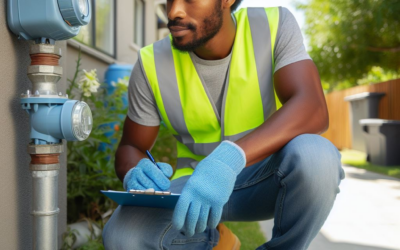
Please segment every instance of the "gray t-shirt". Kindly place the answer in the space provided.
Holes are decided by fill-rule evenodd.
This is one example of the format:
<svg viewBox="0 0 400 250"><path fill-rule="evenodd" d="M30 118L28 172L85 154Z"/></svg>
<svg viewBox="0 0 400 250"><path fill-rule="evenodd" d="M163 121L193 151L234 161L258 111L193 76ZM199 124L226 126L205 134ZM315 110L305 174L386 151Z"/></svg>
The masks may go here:
<svg viewBox="0 0 400 250"><path fill-rule="evenodd" d="M290 11L283 7L279 7L280 17L274 56L275 58L275 72L285 66L302 60L311 59L305 49L302 36L301 31L294 17ZM129 101L128 117L133 121L144 126L159 126L161 119L157 109L156 103L149 84L146 81L146 79L139 63L136 63L129 81L128 99ZM211 96L213 102L219 113L221 113L223 89L231 56L231 53L225 58L218 60L205 60L200 58L191 52L190 54L193 62L198 73L204 80L207 90Z"/></svg>

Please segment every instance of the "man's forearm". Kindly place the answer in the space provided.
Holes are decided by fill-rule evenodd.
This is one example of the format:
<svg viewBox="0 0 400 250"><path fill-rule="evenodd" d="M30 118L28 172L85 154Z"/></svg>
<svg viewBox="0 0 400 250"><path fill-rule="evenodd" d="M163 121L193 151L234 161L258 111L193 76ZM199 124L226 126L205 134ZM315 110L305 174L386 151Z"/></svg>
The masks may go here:
<svg viewBox="0 0 400 250"><path fill-rule="evenodd" d="M319 134L323 132L328 128L329 122L328 112L317 69L312 60L304 60L287 66L282 68L275 73L274 79L277 93L281 100L284 104L282 108L277 111L262 125L247 135L236 142L245 151L247 162L247 167L262 160L281 149L285 145L296 136L307 133L315 134Z"/></svg>
<svg viewBox="0 0 400 250"><path fill-rule="evenodd" d="M115 170L118 177L122 182L127 172L132 168L136 166L141 159L146 158L146 155L142 152L136 148L130 145L120 145L115 155Z"/></svg>
<svg viewBox="0 0 400 250"><path fill-rule="evenodd" d="M122 181L129 170L137 165L141 159L146 158L145 151L151 149L154 144L159 130L159 126L146 126L138 124L133 121L127 116L124 125L124 129L120 144L115 155L115 170L118 178Z"/></svg>
<svg viewBox="0 0 400 250"><path fill-rule="evenodd" d="M304 100L304 98L296 97L287 102L281 109L276 112L262 125L251 133L236 142L245 152L247 160L247 167L262 160L281 149L286 144L296 136L307 133L318 134L323 132L327 129L328 123L328 117L324 106L313 100Z"/></svg>

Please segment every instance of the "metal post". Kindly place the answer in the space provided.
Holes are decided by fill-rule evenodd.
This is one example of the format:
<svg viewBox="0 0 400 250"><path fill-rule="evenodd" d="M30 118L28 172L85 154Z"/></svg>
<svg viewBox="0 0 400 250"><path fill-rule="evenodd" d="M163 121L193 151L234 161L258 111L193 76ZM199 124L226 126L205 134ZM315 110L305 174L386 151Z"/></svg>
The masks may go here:
<svg viewBox="0 0 400 250"><path fill-rule="evenodd" d="M58 176L60 167L59 156L64 150L63 144L52 144L42 145L28 144L28 152L31 156L30 170L32 171L33 183L32 209L33 221L33 249L42 250L51 250L58 249L58 215L59 211L58 204Z"/></svg>

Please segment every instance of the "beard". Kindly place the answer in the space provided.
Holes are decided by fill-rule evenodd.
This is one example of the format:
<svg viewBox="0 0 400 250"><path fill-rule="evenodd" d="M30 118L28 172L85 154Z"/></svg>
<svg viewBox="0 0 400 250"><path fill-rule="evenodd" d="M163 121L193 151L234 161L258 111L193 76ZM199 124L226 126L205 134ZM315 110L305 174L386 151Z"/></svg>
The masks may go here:
<svg viewBox="0 0 400 250"><path fill-rule="evenodd" d="M181 51L193 51L198 48L204 45L216 35L220 30L222 26L223 22L223 11L221 7L221 2L217 0L213 11L210 15L203 19L202 24L201 30L198 30L198 27L191 23L184 24L178 20L169 20L168 27L173 26L185 26L193 32L194 36L192 40L184 44L179 43L183 40L183 37L173 37L172 41L173 47Z"/></svg>

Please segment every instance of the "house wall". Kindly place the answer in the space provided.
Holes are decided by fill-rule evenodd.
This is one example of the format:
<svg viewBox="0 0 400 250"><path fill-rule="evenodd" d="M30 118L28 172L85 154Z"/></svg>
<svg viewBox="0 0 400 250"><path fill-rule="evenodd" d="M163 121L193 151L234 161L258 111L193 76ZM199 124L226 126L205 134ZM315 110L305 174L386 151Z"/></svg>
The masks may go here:
<svg viewBox="0 0 400 250"><path fill-rule="evenodd" d="M0 155L1 162L0 169L0 249L32 249L32 218L30 214L31 210L32 196L32 183L31 172L29 168L30 157L26 149L29 142L30 126L29 117L27 113L21 109L20 100L20 94L31 88L31 84L27 76L27 69L30 62L28 41L18 40L16 36L8 29L6 19L6 1L2 1L0 5L0 35L1 39L0 48L0 86L1 90L0 99L0 126L1 130L0 139L1 144ZM60 214L58 215L59 223L58 231L60 236L66 230L66 155L65 153L60 156L61 168L59 178L59 202ZM64 56L61 60L61 64L65 70L66 62L66 41L57 44L61 47ZM65 86L66 80L64 76L58 83L59 91L65 92Z"/></svg>
<svg viewBox="0 0 400 250"><path fill-rule="evenodd" d="M5 144L1 146L0 155L2 162L0 166L0 199L0 249L31 249L32 243L32 219L30 214L32 200L32 180L29 168L30 157L26 150L27 144L29 143L30 123L28 114L22 110L20 104L20 94L31 88L31 84L27 76L27 69L30 63L29 50L29 42L20 40L8 29L6 19L6 0L0 6L0 33L2 40L0 47L0 85L1 89L0 108L1 143ZM140 47L134 44L134 1L117 1L116 30L117 34L116 45L116 58L111 57L71 39L67 41L57 42L63 53L60 63L64 70L64 75L58 84L58 91L65 93L67 85L67 79L72 79L75 72L76 62L80 46L82 50L81 68L86 70L97 69L99 80L103 83L105 71L111 63L125 63L134 64L137 59L137 54ZM61 169L59 179L59 203L60 213L58 217L59 221L59 243L61 243L61 235L66 229L66 197L67 193L66 176L66 152L60 156ZM145 45L150 44L158 40L157 21L155 14L155 4L166 3L161 0L145 0Z"/></svg>
<svg viewBox="0 0 400 250"><path fill-rule="evenodd" d="M68 58L67 59L67 67L66 72L68 79L72 79L74 75L76 62L78 55L78 49L81 48L82 52L82 69L90 70L96 68L100 82L104 82L104 75L109 65L113 63L130 64L135 64L137 60L140 47L134 43L134 1L116 1L116 58L113 58L95 49L91 48L72 39L68 40L67 47ZM158 40L158 36L156 12L156 4L165 4L166 1L162 0L145 0L145 32L144 36L145 45L148 45Z"/></svg>
<svg viewBox="0 0 400 250"><path fill-rule="evenodd" d="M157 19L155 13L156 12L155 8L155 4L162 2L158 0L146 0L145 3L145 21L146 25L145 34L145 45L148 45L153 43L158 40L157 33L158 33L157 26Z"/></svg>
<svg viewBox="0 0 400 250"><path fill-rule="evenodd" d="M110 63L116 62L116 60L108 56L104 55L109 61L101 59L101 57L95 57L101 53L82 44L80 44L81 48L81 70L86 69L84 70L90 71L88 70L96 69L99 77L100 82L103 82L105 73ZM67 59L66 75L68 79L73 79L75 72L76 66L76 62L78 58L79 50L75 45L79 43L75 41L68 41L67 51L68 55L66 61ZM72 47L71 42L75 42Z"/></svg>
<svg viewBox="0 0 400 250"><path fill-rule="evenodd" d="M134 40L134 1L117 1L117 15L116 19L117 25L116 24L117 47L116 56L118 61L123 63L134 64L137 59L137 51L130 46Z"/></svg>

